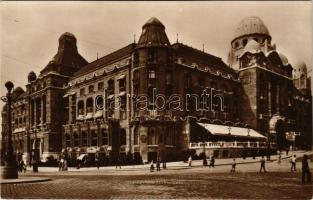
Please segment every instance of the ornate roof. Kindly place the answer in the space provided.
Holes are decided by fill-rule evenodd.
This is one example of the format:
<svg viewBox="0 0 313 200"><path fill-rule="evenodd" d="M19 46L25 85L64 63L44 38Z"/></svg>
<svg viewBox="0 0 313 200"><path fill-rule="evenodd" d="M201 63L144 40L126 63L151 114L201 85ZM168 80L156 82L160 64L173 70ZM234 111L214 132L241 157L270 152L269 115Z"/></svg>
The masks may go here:
<svg viewBox="0 0 313 200"><path fill-rule="evenodd" d="M286 56L280 53L278 54L284 66L288 65L289 63L289 62Z"/></svg>
<svg viewBox="0 0 313 200"><path fill-rule="evenodd" d="M142 33L139 39L137 47L164 46L168 46L171 44L170 43L167 36L165 32L165 27L157 18L153 17L147 21L143 26L142 29Z"/></svg>
<svg viewBox="0 0 313 200"><path fill-rule="evenodd" d="M255 16L251 16L253 17L248 17L241 20L235 32L235 37L233 38L238 38L247 35L256 34L260 34L270 36L268 29L260 18Z"/></svg>
<svg viewBox="0 0 313 200"><path fill-rule="evenodd" d="M249 52L253 54L261 52L261 48L259 43L254 40L250 40L245 47L243 51L239 57L242 57L245 53Z"/></svg>

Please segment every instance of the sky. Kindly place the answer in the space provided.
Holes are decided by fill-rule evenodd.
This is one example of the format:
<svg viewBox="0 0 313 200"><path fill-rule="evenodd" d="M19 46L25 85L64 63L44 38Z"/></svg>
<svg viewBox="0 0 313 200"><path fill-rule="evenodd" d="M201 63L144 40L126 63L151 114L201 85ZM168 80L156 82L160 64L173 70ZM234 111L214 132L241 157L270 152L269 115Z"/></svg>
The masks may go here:
<svg viewBox="0 0 313 200"><path fill-rule="evenodd" d="M268 1L262 2L253 1L249 2L162 2L51 2L1 2L1 29L0 51L1 55L0 76L1 81L0 96L5 95L4 83L8 80L13 81L15 85L24 88L27 81L27 74L31 71L35 71L37 75L47 64L57 52L58 39L63 32L72 32L77 38L78 51L89 62L96 60L97 56L101 57L134 41L134 33L138 42L141 32L142 25L152 17L156 17L165 25L167 35L171 43L176 42L178 33L178 41L202 50L203 43L206 52L222 58L226 62L231 40L233 39L235 30L241 19L251 16L257 16L261 18L272 36L272 43L276 44L278 52L284 54L292 65L304 60L310 70L312 66L312 37L312 1L300 2L296 1L290 2L277 1L273 2Z"/></svg>

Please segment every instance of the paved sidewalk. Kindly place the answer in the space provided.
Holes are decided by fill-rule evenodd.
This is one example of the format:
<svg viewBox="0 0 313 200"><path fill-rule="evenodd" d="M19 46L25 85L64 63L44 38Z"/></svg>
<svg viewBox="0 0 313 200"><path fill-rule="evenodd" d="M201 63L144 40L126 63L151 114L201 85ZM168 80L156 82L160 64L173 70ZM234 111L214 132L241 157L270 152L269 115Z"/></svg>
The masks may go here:
<svg viewBox="0 0 313 200"><path fill-rule="evenodd" d="M34 177L27 177L23 176L25 177L21 177L17 179L0 179L0 183L3 184L10 184L25 183L29 183L42 182L51 180L50 178Z"/></svg>
<svg viewBox="0 0 313 200"><path fill-rule="evenodd" d="M166 163L167 169L170 170L183 169L188 168L188 163L183 161L179 161L177 162L170 162ZM282 159L290 159L291 155L296 155L298 159L299 158L302 157L305 153L309 155L313 154L313 152L297 151L290 151L287 157L285 150L282 154ZM126 165L122 166L123 171L124 170L140 170L144 169L145 170L149 169L150 165L151 164L144 164L142 165ZM239 164L244 164L255 163L260 162L261 157L257 157L254 159L251 157L247 157L246 159L240 158L236 158L236 163ZM231 165L233 160L233 158L229 158L225 159L215 159L215 166ZM74 167L69 167L68 170L69 171L77 172L82 171L98 171L97 167L85 167L78 169ZM39 167L39 172L58 172L58 167ZM194 160L192 163L192 167L202 167L202 160ZM99 168L101 169L100 170L114 170L117 168L114 166L103 166ZM266 161L269 162L273 162L277 161L278 157L278 155L272 155L271 157L271 161ZM32 168L28 168L27 170L28 172L32 172Z"/></svg>

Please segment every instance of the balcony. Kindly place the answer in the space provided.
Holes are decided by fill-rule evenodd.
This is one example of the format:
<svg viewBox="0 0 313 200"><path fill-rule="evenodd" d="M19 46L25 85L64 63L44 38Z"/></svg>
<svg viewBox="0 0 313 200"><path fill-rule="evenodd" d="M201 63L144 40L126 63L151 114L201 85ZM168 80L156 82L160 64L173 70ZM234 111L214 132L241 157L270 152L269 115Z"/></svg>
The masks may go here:
<svg viewBox="0 0 313 200"><path fill-rule="evenodd" d="M189 149L203 149L203 148L207 149L226 148L265 148L267 147L267 143L265 142L239 142L233 141L235 142L203 142L193 143L189 143ZM273 146L273 145L274 144L270 145Z"/></svg>

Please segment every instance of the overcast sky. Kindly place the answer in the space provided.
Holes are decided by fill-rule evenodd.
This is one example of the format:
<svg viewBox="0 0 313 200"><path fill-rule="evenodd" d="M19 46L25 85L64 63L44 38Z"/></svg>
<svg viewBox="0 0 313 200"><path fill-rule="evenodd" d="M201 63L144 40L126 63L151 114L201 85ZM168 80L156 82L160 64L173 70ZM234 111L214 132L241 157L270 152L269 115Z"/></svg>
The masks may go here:
<svg viewBox="0 0 313 200"><path fill-rule="evenodd" d="M38 73L51 59L57 51L58 41L59 36L66 31L74 34L78 41L78 49L81 55L90 62L96 59L98 53L100 57L129 44L133 41L133 33L138 41L142 26L150 17L156 17L165 25L167 34L171 43L176 42L176 34L179 33L179 41L195 48L202 49L202 44L205 44L205 51L221 58L226 62L231 40L233 39L235 29L241 19L250 16L259 16L268 28L272 38L272 43L276 43L278 52L285 54L292 65L300 61L305 61L310 69L312 65L312 5L311 1L300 2L199 2L51 2L1 2L1 16L2 21L1 30L1 95L5 95L4 84L6 80L12 80L16 86L20 86L24 88L27 81L27 74L32 70Z"/></svg>

